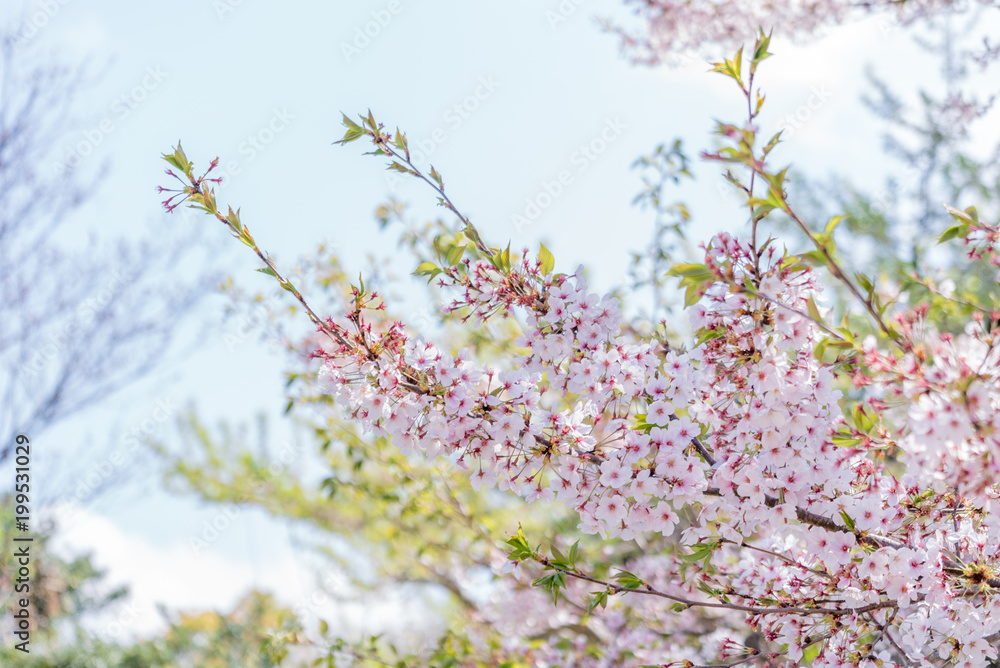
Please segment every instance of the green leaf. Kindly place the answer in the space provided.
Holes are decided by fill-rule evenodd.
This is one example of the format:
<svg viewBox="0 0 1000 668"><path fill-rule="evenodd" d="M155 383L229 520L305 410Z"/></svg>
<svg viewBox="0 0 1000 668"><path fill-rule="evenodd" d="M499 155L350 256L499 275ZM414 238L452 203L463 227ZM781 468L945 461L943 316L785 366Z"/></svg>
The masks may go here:
<svg viewBox="0 0 1000 668"><path fill-rule="evenodd" d="M541 244L538 257L542 273L547 276L553 271L555 262L554 257L550 251L546 248L544 244Z"/></svg>
<svg viewBox="0 0 1000 668"><path fill-rule="evenodd" d="M764 176L771 186L772 190L776 193L775 196L776 201L781 201L781 194L784 188L784 184L788 168L786 168L775 174L765 174Z"/></svg>
<svg viewBox="0 0 1000 668"><path fill-rule="evenodd" d="M182 171L184 170L180 165L175 156L171 154L162 154L163 159L176 168Z"/></svg>
<svg viewBox="0 0 1000 668"><path fill-rule="evenodd" d="M444 188L443 183L443 179L432 164L430 174L431 178L436 182L441 190L445 189Z"/></svg>
<svg viewBox="0 0 1000 668"><path fill-rule="evenodd" d="M481 240L478 233L475 229L470 223L463 228L463 232L464 236L475 244L479 244Z"/></svg>
<svg viewBox="0 0 1000 668"><path fill-rule="evenodd" d="M869 434L876 424L867 413L862 404L855 404L852 409L852 415L855 425L859 431Z"/></svg>
<svg viewBox="0 0 1000 668"><path fill-rule="evenodd" d="M407 140L405 134L401 133L397 127L395 135L395 143L396 147L407 152L408 148Z"/></svg>
<svg viewBox="0 0 1000 668"><path fill-rule="evenodd" d="M725 336L725 330L721 328L707 330L701 333L695 344L695 347L700 346L708 341Z"/></svg>
<svg viewBox="0 0 1000 668"><path fill-rule="evenodd" d="M437 270L439 271L440 269L436 264L428 261L421 263L413 273L416 275L423 275L430 272Z"/></svg>
<svg viewBox="0 0 1000 668"><path fill-rule="evenodd" d="M178 143L174 153L174 156L180 165L181 169L185 169L185 171L190 168L191 164L182 148L181 141L178 139Z"/></svg>
<svg viewBox="0 0 1000 668"><path fill-rule="evenodd" d="M234 230L241 233L243 232L243 227L239 217L239 210L234 211L230 206L228 209L228 214L226 218L229 223Z"/></svg>
<svg viewBox="0 0 1000 668"><path fill-rule="evenodd" d="M720 544L718 540L713 540L689 546L691 550L691 554L678 553L679 558L683 561L690 563L706 560L713 554Z"/></svg>
<svg viewBox="0 0 1000 668"><path fill-rule="evenodd" d="M269 267L263 267L255 270L269 276L277 278L277 274Z"/></svg>
<svg viewBox="0 0 1000 668"><path fill-rule="evenodd" d="M735 80L742 89L743 85L741 76L742 66L742 55L743 47L740 48L732 60L726 59L721 63L713 63L712 71L721 73Z"/></svg>
<svg viewBox="0 0 1000 668"><path fill-rule="evenodd" d="M978 223L978 215L974 207L970 207L965 211L961 211L945 204L944 206L947 212L955 219L962 223L971 224Z"/></svg>
<svg viewBox="0 0 1000 668"><path fill-rule="evenodd" d="M569 552L568 559L571 568L575 568L576 562L579 556L579 540L577 540L571 547Z"/></svg>
<svg viewBox="0 0 1000 668"><path fill-rule="evenodd" d="M521 561L534 558L534 554L529 545L523 532L523 529L519 522L517 534L507 539L506 544L513 548L509 556L513 560Z"/></svg>
<svg viewBox="0 0 1000 668"><path fill-rule="evenodd" d="M781 141L780 138L784 130L781 130L772 137L764 147L763 152L765 156Z"/></svg>
<svg viewBox="0 0 1000 668"><path fill-rule="evenodd" d="M614 578L621 587L628 589L639 589L644 583L640 578L634 574L626 571L621 571L615 575Z"/></svg>
<svg viewBox="0 0 1000 668"><path fill-rule="evenodd" d="M816 267L825 267L827 264L826 256L818 250L801 253L798 257L806 264Z"/></svg>
<svg viewBox="0 0 1000 668"><path fill-rule="evenodd" d="M359 125L350 119L347 115L342 113L342 124L350 130L358 131L363 132L363 128Z"/></svg>
<svg viewBox="0 0 1000 668"><path fill-rule="evenodd" d="M755 45L755 49L751 65L751 72L755 71L758 64L773 54L767 51L771 36L769 32L766 36L761 28L760 33Z"/></svg>
<svg viewBox="0 0 1000 668"><path fill-rule="evenodd" d="M347 131L342 139L333 143L338 144L345 144L355 140L362 136L366 133L363 127L357 124L344 114L342 114L343 120L342 124L347 127Z"/></svg>
<svg viewBox="0 0 1000 668"><path fill-rule="evenodd" d="M862 288L867 292L869 296L873 293L874 289L874 285L872 281L867 276L860 272L855 272L854 276L857 281Z"/></svg>
<svg viewBox="0 0 1000 668"><path fill-rule="evenodd" d="M465 250L465 246L454 246L448 253L446 257L446 261L449 266L453 266L457 264L461 259Z"/></svg>
<svg viewBox="0 0 1000 668"><path fill-rule="evenodd" d="M808 313L813 320L817 322L822 323L823 321L813 297L810 296L807 303Z"/></svg>
<svg viewBox="0 0 1000 668"><path fill-rule="evenodd" d="M552 574L540 577L533 581L531 585L547 589L553 598L553 602L557 604L561 588L565 586L565 575L561 572L557 572Z"/></svg>
<svg viewBox="0 0 1000 668"><path fill-rule="evenodd" d="M565 555L559 550L557 546L553 545L551 549L552 555L556 558L549 561L554 565L559 566L564 568L568 567L568 561Z"/></svg>
<svg viewBox="0 0 1000 668"><path fill-rule="evenodd" d="M416 276L428 276L428 283L438 275L444 272L443 270L435 264L431 262L422 262L412 274Z"/></svg>
<svg viewBox="0 0 1000 668"><path fill-rule="evenodd" d="M712 276L711 271L703 264L696 264L678 263L671 267L667 274L671 276L695 277Z"/></svg>
<svg viewBox="0 0 1000 668"><path fill-rule="evenodd" d="M855 447L861 444L861 440L857 438L840 434L834 434L831 438L831 443L836 447Z"/></svg>
<svg viewBox="0 0 1000 668"><path fill-rule="evenodd" d="M955 238L967 236L970 226L966 223L959 223L961 224L954 225L950 227L939 237L938 242L940 244Z"/></svg>
<svg viewBox="0 0 1000 668"><path fill-rule="evenodd" d="M607 600L609 593L607 588L604 590L591 593L595 595L588 605L587 612L590 613L599 606L603 609L606 607Z"/></svg>
<svg viewBox="0 0 1000 668"><path fill-rule="evenodd" d="M703 290L696 284L691 284L687 285L685 292L684 307L687 308L697 304L703 294Z"/></svg>
<svg viewBox="0 0 1000 668"><path fill-rule="evenodd" d="M502 271L510 271L511 267L510 258L510 243L508 243L507 247L500 255L500 260Z"/></svg>
<svg viewBox="0 0 1000 668"><path fill-rule="evenodd" d="M163 159L178 169L191 179L192 177L192 164L191 164L182 148L180 140L178 140L177 146L172 154L162 154Z"/></svg>
<svg viewBox="0 0 1000 668"><path fill-rule="evenodd" d="M835 229L846 216L839 215L831 218L826 227L823 234L831 235Z"/></svg>
<svg viewBox="0 0 1000 668"><path fill-rule="evenodd" d="M672 266L667 275L681 277L680 286L685 288L685 308L697 303L703 293L715 280L715 276L705 265L681 263Z"/></svg>

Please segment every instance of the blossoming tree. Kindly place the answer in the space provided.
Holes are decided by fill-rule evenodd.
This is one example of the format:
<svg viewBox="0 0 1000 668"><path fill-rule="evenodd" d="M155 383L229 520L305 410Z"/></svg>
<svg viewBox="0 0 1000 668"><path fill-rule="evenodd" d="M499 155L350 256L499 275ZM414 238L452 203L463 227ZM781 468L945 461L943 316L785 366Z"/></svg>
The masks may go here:
<svg viewBox="0 0 1000 668"><path fill-rule="evenodd" d="M685 52L698 51L709 45L738 43L758 26L780 25L784 34L801 37L814 34L828 27L874 16L878 18L880 30L883 34L958 10L996 7L990 0L963 2L955 0L867 0L863 2L848 0L795 0L791 2L723 0L696 2L689 0L625 0L624 5L630 8L636 19L631 26L610 24L611 30L619 36L622 50L637 63L651 64L682 57ZM996 55L996 48L986 41L984 53Z"/></svg>
<svg viewBox="0 0 1000 668"><path fill-rule="evenodd" d="M582 545L535 544L525 530L510 530L502 568L534 589L510 585L509 609L495 617L509 635L508 650L535 665L647 665L984 666L997 657L1000 573L1000 364L997 293L960 287L946 296L929 276L899 277L912 306L885 295L874 277L849 272L834 240L841 217L813 226L789 202L784 170L771 166L779 135L761 140L756 120L764 100L754 80L770 39L762 32L751 50L715 64L713 69L736 83L748 109L745 122L717 126L726 146L702 157L721 164L750 212L747 235L718 234L705 243L702 262L674 265L695 337L682 345L635 334L615 297L590 292L582 271L561 274L551 253L491 246L452 202L439 172L412 164L405 134L387 131L370 112L357 122L345 116L343 144L367 139L389 168L425 182L457 220L463 236L435 245L436 256L415 269L452 296L445 309L470 325L507 317L520 329L507 358L487 364L470 351L451 352L381 314L386 304L359 282L341 319L319 314L254 240L238 211L218 205L210 169L199 177L180 146L165 156L179 185L165 204L169 210L187 202L223 222L306 311L322 340L314 352L319 378L340 409L366 433L388 439L406 456L448 459L482 495L495 488L528 500L560 501L578 517L578 532L633 546L611 565ZM969 266L1000 265L1000 227L984 222L973 208L948 210L955 219L940 241L965 244ZM855 306L836 323L821 305L824 283L843 286ZM792 222L811 249L790 255L771 234L777 216ZM537 618L554 615L574 620L570 633L533 638L526 631Z"/></svg>

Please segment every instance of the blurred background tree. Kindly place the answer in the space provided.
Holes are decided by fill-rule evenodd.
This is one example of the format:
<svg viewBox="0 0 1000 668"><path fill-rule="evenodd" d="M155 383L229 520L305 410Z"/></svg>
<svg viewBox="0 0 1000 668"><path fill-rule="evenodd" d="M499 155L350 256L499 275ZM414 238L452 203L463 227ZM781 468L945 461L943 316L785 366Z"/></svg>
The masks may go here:
<svg viewBox="0 0 1000 668"><path fill-rule="evenodd" d="M3 316L0 345L0 464L11 455L14 434L37 435L84 409L103 405L115 392L141 381L167 359L180 328L213 281L204 269L188 272L166 285L161 276L202 243L196 229L173 226L142 242L119 240L97 233L86 234L73 224L76 212L100 189L104 167L89 163L81 167L59 164L56 151L85 120L75 104L81 88L89 85L91 75L86 65L68 67L56 56L19 43L13 31L0 36L0 268L0 302ZM129 225L137 229L144 221L133 220Z"/></svg>

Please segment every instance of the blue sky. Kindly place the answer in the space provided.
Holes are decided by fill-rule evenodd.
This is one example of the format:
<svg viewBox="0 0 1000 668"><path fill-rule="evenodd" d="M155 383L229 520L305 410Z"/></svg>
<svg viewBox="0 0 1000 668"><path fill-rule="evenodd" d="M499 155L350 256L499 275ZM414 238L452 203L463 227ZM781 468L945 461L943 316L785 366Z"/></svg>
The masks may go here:
<svg viewBox="0 0 1000 668"><path fill-rule="evenodd" d="M737 88L696 59L681 68L632 67L619 55L615 39L601 31L595 17L620 15L618 4L605 0L486 3L364 0L352 3L180 0L166 4L45 0L6 7L0 15L19 23L33 51L89 63L100 75L77 101L81 129L69 137L56 160L76 160L82 173L94 173L107 160L111 169L86 207L74 219L73 230L95 230L104 238L153 236L161 225L219 225L205 217L162 214L154 187L164 182L161 154L180 138L190 158L203 165L216 155L231 177L220 191L221 203L239 206L257 241L285 265L327 240L354 274L363 269L367 253L388 253L396 242L391 232L379 232L371 213L390 193L409 203L416 218L438 214L432 192L409 184L392 186L378 160L362 155L361 145L331 146L343 133L339 115L372 109L379 121L401 128L444 176L449 194L494 244L535 247L544 241L565 271L585 263L602 291L623 283L630 252L646 245L652 219L629 204L641 184L629 164L661 143L682 136L691 155L712 146L713 119L740 121L743 109ZM238 513L203 555L194 556L188 545L221 510L156 490L155 468L137 459L128 466L134 480L119 491L88 500L64 526L62 546L68 552L90 549L111 571L111 580L131 583L143 613L130 629L153 629L152 603L226 606L247 586L274 588L291 604L313 591L307 560L294 545L297 529L275 525L251 510ZM776 160L806 165L812 177L851 171L857 183L877 183L893 165L878 153L880 127L859 105L865 62L910 64L883 68L904 91L930 76L906 35L873 18L796 47L776 30L773 53L759 74L769 98L760 124L767 135L796 113L798 122ZM163 408L193 402L207 420L249 421L260 410L272 417L275 449L291 436L281 419L282 359L277 350L250 337L233 348L224 341L241 323L222 320L220 300L204 311L198 346L188 346L170 366L129 392L45 434L53 449L79 457L80 477L100 462L98 443L118 443L145 420L162 437L171 431ZM701 242L720 229L740 230L746 219L713 167L698 165L698 180L679 193L695 214L691 235ZM211 261L250 290L269 289L252 256L232 242ZM546 191L562 177L559 196L544 198ZM302 455L287 465L306 468L310 459Z"/></svg>

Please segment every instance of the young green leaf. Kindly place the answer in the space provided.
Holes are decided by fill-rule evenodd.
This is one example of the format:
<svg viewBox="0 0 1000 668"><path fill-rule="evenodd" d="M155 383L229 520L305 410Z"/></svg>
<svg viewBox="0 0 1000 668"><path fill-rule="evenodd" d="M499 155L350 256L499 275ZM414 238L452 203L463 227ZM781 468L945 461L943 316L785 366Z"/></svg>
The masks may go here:
<svg viewBox="0 0 1000 668"><path fill-rule="evenodd" d="M543 274L547 276L549 274L553 271L555 262L554 257L544 244L540 244L539 258L540 268Z"/></svg>

